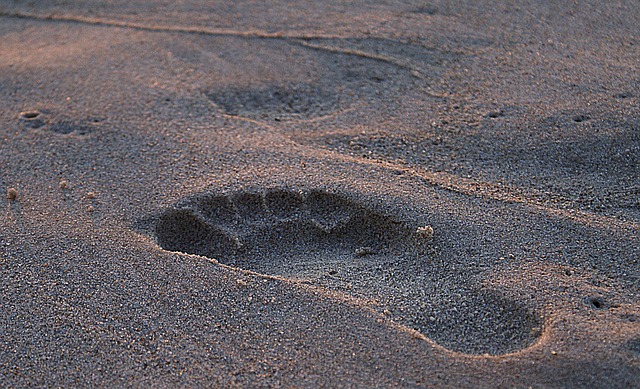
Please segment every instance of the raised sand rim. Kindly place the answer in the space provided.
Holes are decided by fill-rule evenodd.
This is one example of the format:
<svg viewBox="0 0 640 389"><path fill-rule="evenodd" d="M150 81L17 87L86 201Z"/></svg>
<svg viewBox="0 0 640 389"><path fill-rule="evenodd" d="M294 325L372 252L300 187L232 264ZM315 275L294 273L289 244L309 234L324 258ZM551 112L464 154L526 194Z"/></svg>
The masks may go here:
<svg viewBox="0 0 640 389"><path fill-rule="evenodd" d="M224 194L207 194L183 201L180 206L165 211L157 221L155 231L158 244L166 250L204 256L231 266L269 275L308 280L327 288L378 301L376 308L396 321L418 331L449 350L466 353L498 355L517 351L531 345L541 333L540 321L522 302L510 300L476 288L468 281L457 282L461 278L445 268L440 268L432 258L437 255L428 233L418 231L404 222L366 207L344 196L319 190L301 191L271 189L258 192L243 191Z"/></svg>

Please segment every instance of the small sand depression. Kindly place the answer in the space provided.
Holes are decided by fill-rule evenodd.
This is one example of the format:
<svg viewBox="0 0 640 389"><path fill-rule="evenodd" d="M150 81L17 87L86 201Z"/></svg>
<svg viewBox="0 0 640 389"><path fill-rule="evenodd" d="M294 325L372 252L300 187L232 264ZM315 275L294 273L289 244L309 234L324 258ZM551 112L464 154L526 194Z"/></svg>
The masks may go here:
<svg viewBox="0 0 640 389"><path fill-rule="evenodd" d="M216 104L222 108L227 115L250 117L257 119L268 117L280 120L287 118L296 118L307 119L332 113L337 109L337 103L334 91L324 90L317 86L302 84L297 85L283 86L274 85L254 88L231 88L210 93L207 96Z"/></svg>
<svg viewBox="0 0 640 389"><path fill-rule="evenodd" d="M67 118L68 113L55 112L50 109L43 109L41 110L32 110L20 112L18 118L18 122L22 128L27 129L49 131L54 134L61 135L75 134L76 135L86 135L94 131L93 125L100 122L100 119L83 120L81 123Z"/></svg>
<svg viewBox="0 0 640 389"><path fill-rule="evenodd" d="M406 222L368 208L345 196L320 190L302 191L270 189L262 191L242 191L224 194L206 194L184 200L176 207L165 211L157 220L155 231L158 244L166 250L205 256L227 265L269 275L308 280L324 287L380 302L377 308L398 322L419 331L445 348L463 353L500 355L526 348L536 340L541 331L539 319L521 303L475 289L470 283L455 284L460 279L431 261L435 253L431 241L434 229L430 226L421 228L412 227Z"/></svg>
<svg viewBox="0 0 640 389"><path fill-rule="evenodd" d="M41 127L46 124L42 117L41 112L34 110L27 111L21 112L18 119L21 124L28 128L36 129Z"/></svg>
<svg viewBox="0 0 640 389"><path fill-rule="evenodd" d="M12 200L13 200L17 199L18 195L18 191L14 188L8 188L7 191L7 196L6 194L7 199Z"/></svg>

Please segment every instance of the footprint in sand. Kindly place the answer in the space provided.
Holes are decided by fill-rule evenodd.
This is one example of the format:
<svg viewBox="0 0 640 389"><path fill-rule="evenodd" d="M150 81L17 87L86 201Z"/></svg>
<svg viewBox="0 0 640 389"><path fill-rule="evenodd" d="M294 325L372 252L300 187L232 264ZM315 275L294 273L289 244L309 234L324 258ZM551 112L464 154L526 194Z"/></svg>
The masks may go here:
<svg viewBox="0 0 640 389"><path fill-rule="evenodd" d="M230 88L223 90L219 90L214 93L209 93L208 97L228 115L246 117L257 119L271 118L275 120L284 120L288 118L308 119L333 113L337 108L338 102L330 90L309 84L298 84L285 86L275 85L270 85L262 87L242 88Z"/></svg>
<svg viewBox="0 0 640 389"><path fill-rule="evenodd" d="M46 109L44 110L32 110L21 112L18 118L18 121L21 126L26 129L33 129L46 130L59 135L75 134L78 135L85 135L93 131L92 124L99 123L100 119L96 118L92 119L86 124L79 124L53 114L50 110Z"/></svg>
<svg viewBox="0 0 640 389"><path fill-rule="evenodd" d="M271 189L258 192L243 191L225 194L208 194L184 200L178 207L167 210L156 220L155 229L158 244L165 250L205 256L227 265L269 275L308 280L324 287L377 301L379 310L400 323L416 330L448 349L464 353L498 355L516 351L530 346L540 334L540 319L522 304L476 288L469 282L460 284L460 276L432 262L435 252L428 235L403 222L364 206L344 196L319 190L301 191Z"/></svg>

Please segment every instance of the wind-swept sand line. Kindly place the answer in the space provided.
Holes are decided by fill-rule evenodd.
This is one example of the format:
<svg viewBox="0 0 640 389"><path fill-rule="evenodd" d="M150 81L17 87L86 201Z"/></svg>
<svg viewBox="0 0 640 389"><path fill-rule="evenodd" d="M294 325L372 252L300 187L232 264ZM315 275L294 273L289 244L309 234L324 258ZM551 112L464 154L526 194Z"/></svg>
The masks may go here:
<svg viewBox="0 0 640 389"><path fill-rule="evenodd" d="M58 15L54 14L44 15L34 13L16 12L8 12L0 10L0 16L14 18L82 24L94 26L113 27L132 29L142 31L172 33L181 33L201 35L241 37L246 38L271 39L343 39L347 37L337 35L327 34L309 34L288 32L284 31L274 32L267 32L260 30L247 30L245 31L232 29L203 27L160 25L130 22L113 19L96 18L77 15Z"/></svg>
<svg viewBox="0 0 640 389"><path fill-rule="evenodd" d="M421 79L425 79L421 72L407 61L403 61L395 58L383 55L369 53L365 51L355 49L343 48L332 46L317 44L309 42L310 38L305 39L299 39L294 42L311 49L334 53L350 55L370 59L379 61L391 64L399 68L402 68L411 71L411 74L416 77Z"/></svg>
<svg viewBox="0 0 640 389"><path fill-rule="evenodd" d="M168 33L178 33L224 37L235 37L251 39L267 39L282 40L315 50L348 55L384 62L411 71L412 75L418 78L424 79L421 71L405 61L391 57L354 49L348 49L311 43L306 41L324 39L346 39L354 37L333 34L303 33L288 31L267 32L262 30L240 30L221 28L182 26L159 25L130 22L113 19L96 18L76 15L58 15L54 14L44 15L34 13L16 12L8 12L0 10L0 17L2 17L81 24L93 26L125 28L141 31Z"/></svg>
<svg viewBox="0 0 640 389"><path fill-rule="evenodd" d="M498 186L491 183L467 179L444 172L431 172L421 169L387 161L375 160L367 160L362 158L346 155L330 150L322 150L333 154L332 156L345 162L369 165L397 171L402 171L406 174L422 179L429 185L466 196L481 198L506 203L521 204L550 216L569 220L593 227L614 232L626 231L632 234L637 234L640 229L640 225L634 222L617 219L617 218L576 209L564 209L544 204L535 198L503 186Z"/></svg>

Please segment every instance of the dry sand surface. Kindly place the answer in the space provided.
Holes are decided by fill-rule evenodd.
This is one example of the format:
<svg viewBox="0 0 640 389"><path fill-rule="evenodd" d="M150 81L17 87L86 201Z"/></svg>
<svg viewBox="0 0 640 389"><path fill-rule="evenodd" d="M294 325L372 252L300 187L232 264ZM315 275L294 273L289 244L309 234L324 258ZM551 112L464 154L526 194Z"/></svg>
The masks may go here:
<svg viewBox="0 0 640 389"><path fill-rule="evenodd" d="M636 0L592 1L198 1L80 1L0 1L0 387L107 387L640 387L640 3Z"/></svg>

